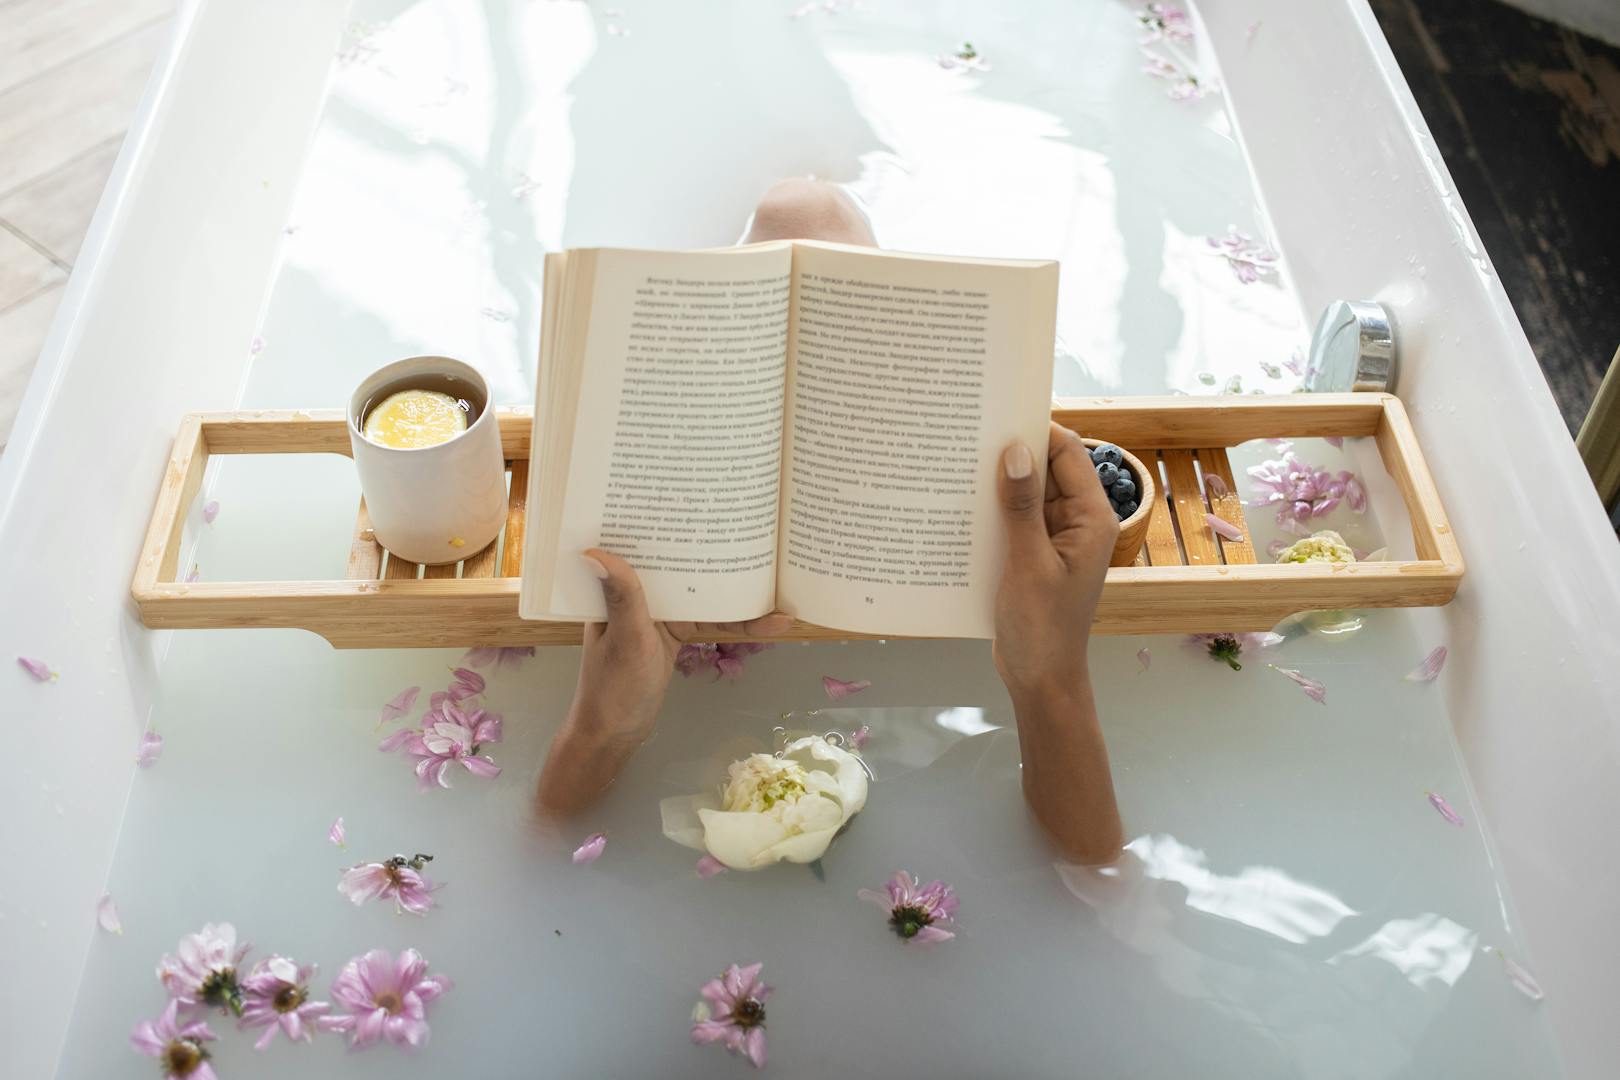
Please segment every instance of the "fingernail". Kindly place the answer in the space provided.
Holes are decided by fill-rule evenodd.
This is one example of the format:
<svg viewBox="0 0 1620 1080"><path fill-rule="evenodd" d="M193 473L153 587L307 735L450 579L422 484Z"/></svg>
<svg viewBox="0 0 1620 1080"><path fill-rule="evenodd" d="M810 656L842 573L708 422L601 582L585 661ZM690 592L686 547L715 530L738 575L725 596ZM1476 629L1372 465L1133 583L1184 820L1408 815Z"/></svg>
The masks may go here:
<svg viewBox="0 0 1620 1080"><path fill-rule="evenodd" d="M581 559L591 573L599 579L606 580L609 576L609 571L599 560L589 555L582 555Z"/></svg>
<svg viewBox="0 0 1620 1080"><path fill-rule="evenodd" d="M1015 480L1027 477L1033 472L1033 460L1029 449L1019 442L1008 448L1004 453L1003 458L1004 468L1008 477Z"/></svg>

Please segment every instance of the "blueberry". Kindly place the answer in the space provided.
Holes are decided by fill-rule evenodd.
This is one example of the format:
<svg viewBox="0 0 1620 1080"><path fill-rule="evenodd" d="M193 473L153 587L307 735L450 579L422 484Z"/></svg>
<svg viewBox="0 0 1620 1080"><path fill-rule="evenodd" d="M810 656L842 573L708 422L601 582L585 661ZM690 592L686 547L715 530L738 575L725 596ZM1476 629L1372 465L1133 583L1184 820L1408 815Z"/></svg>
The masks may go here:
<svg viewBox="0 0 1620 1080"><path fill-rule="evenodd" d="M1097 477L1105 489L1111 488L1120 478L1120 471L1116 463L1104 461L1099 463L1095 466Z"/></svg>
<svg viewBox="0 0 1620 1080"><path fill-rule="evenodd" d="M1124 457L1122 452L1116 445L1104 443L1092 449L1091 455L1095 463L1109 463L1117 467L1124 466Z"/></svg>
<svg viewBox="0 0 1620 1080"><path fill-rule="evenodd" d="M1117 511L1121 521L1133 515L1139 508L1139 503L1134 499L1121 505Z"/></svg>
<svg viewBox="0 0 1620 1080"><path fill-rule="evenodd" d="M1110 487L1109 492L1112 499L1117 502L1123 503L1136 499L1136 486L1134 480L1127 475L1123 475Z"/></svg>

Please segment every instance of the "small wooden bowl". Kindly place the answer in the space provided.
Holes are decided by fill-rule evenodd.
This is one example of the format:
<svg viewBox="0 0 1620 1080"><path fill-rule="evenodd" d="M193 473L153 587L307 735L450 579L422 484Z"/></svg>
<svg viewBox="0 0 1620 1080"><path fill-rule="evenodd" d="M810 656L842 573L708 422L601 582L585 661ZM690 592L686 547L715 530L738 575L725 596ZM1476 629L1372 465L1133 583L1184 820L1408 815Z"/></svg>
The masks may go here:
<svg viewBox="0 0 1620 1080"><path fill-rule="evenodd" d="M1126 465L1137 484L1139 506L1136 512L1119 523L1120 530L1109 566L1120 567L1133 565L1143 547L1156 494L1157 475L1150 472L1140 459L1120 447ZM1090 449L1106 444L1104 440L1082 438L1083 443Z"/></svg>

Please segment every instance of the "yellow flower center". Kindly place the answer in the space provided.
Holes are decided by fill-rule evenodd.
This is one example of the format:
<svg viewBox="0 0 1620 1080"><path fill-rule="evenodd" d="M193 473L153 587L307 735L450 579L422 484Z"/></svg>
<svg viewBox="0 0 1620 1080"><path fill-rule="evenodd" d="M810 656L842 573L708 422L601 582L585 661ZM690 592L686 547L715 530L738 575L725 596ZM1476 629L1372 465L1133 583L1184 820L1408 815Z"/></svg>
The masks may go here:
<svg viewBox="0 0 1620 1080"><path fill-rule="evenodd" d="M766 812L779 804L795 802L806 794L808 774L804 768L795 762L779 759L763 754L755 754L731 765L729 781L723 794L722 808L727 811Z"/></svg>

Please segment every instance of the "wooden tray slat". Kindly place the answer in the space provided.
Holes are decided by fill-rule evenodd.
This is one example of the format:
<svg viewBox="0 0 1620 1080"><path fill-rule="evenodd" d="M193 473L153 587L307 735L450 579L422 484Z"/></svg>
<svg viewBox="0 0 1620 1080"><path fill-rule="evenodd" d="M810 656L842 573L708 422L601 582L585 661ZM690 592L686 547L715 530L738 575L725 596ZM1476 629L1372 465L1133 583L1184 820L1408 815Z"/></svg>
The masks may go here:
<svg viewBox="0 0 1620 1080"><path fill-rule="evenodd" d="M358 509L355 532L352 542L346 570L346 579L376 581L381 575L384 550L377 542L373 534L368 511L362 496Z"/></svg>
<svg viewBox="0 0 1620 1080"><path fill-rule="evenodd" d="M1148 565L1159 566L1184 566L1183 556L1171 516L1168 487L1157 450L1132 450L1132 452L1147 468L1160 470L1151 479L1155 481L1159 494L1151 511L1144 547Z"/></svg>
<svg viewBox="0 0 1620 1080"><path fill-rule="evenodd" d="M457 579L460 563L447 563L443 564L423 565L423 578L428 579Z"/></svg>
<svg viewBox="0 0 1620 1080"><path fill-rule="evenodd" d="M1219 543L1224 560L1228 565L1257 563L1257 556L1250 539L1250 532L1227 453L1224 448L1198 449L1196 456L1205 481L1204 494L1212 513L1242 531L1244 539L1235 541L1220 537ZM1226 495L1211 497L1207 480L1211 475L1220 477L1226 486Z"/></svg>
<svg viewBox="0 0 1620 1080"><path fill-rule="evenodd" d="M1071 399L1054 403L1053 421L1082 434L1129 447L1147 469L1158 470L1164 493L1153 502L1143 552L1133 565L1109 569L1093 629L1099 634L1268 630L1287 615L1306 610L1440 605L1453 598L1466 567L1404 407L1389 394L1352 394L1230 398ZM153 628L291 627L317 632L338 648L569 645L581 640L578 624L524 621L517 616L528 480L531 419L527 411L502 409L497 416L512 478L504 537L457 564L428 568L389 556L374 540L363 500L358 509L343 581L178 582L183 530L213 453L349 453L348 427L340 411L191 414L182 419L130 589L143 622ZM1374 436L1380 456L1405 501L1420 558L1343 566L1258 564L1225 448L1257 437ZM850 639L870 636L798 622L777 640ZM1210 511L1245 530L1243 542L1218 542L1203 518ZM1225 479L1232 493L1207 504L1197 469Z"/></svg>
<svg viewBox="0 0 1620 1080"><path fill-rule="evenodd" d="M1220 551L1214 534L1205 520L1208 512L1194 464L1194 454L1187 450L1165 450L1163 456L1176 523L1188 566L1208 566L1221 564Z"/></svg>
<svg viewBox="0 0 1620 1080"><path fill-rule="evenodd" d="M514 460L510 471L509 512L505 529L501 562L501 576L509 578L520 577L523 550L529 474L529 462L527 458Z"/></svg>

